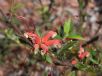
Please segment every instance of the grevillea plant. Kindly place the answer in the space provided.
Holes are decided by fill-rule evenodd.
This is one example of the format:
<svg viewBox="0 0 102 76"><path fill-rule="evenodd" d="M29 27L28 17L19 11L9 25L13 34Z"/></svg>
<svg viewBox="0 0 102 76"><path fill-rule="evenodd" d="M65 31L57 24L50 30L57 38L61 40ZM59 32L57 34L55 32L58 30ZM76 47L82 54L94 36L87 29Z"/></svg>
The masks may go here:
<svg viewBox="0 0 102 76"><path fill-rule="evenodd" d="M94 56L98 53L94 50L93 46L88 45L83 47L83 42L84 44L85 40L81 35L75 33L73 29L73 24L71 19L70 19L66 21L65 21L64 25L60 26L57 31L57 32L50 30L43 36L42 37L43 33L40 33L40 35L37 31L27 32L24 33L25 38L26 38L32 42L32 47L33 45L32 49L34 50L32 50L36 56L40 54L42 56L40 56L42 60L43 60L43 59L51 64L54 63L57 65L64 65L65 62L70 64L71 65L72 65L78 69L86 71L90 70L91 71L95 71L94 65L98 65L99 67L99 62L97 61L97 57Z"/></svg>
<svg viewBox="0 0 102 76"><path fill-rule="evenodd" d="M101 70L102 67L101 62L102 62L101 57L102 56L100 52L97 52L95 48L91 45L85 43L87 43L83 37L81 35L77 34L73 28L73 23L71 19L68 19L63 25L57 28L57 31L50 30L46 31L46 33L45 34L40 32L41 28L38 30L39 27L34 27L34 31L30 30L29 30L30 32L24 30L23 35L23 37L21 33L19 33L15 34L14 31L16 30L7 29L3 32L5 33L4 40L7 39L11 41L13 41L13 43L17 43L17 45L22 46L28 48L29 52L28 55L29 53L30 58L28 57L29 60L27 64L29 63L34 64L36 63L34 62L39 62L39 59L42 62L53 65L58 66L70 67L71 71L72 69L72 74L74 73L75 75L76 70L91 71ZM27 22L27 28L30 25L32 25L32 22L28 22L31 20L28 20L24 17L20 16L15 19L19 21L20 21L26 24ZM27 45L24 44L28 44L32 47L30 47ZM24 43L25 40L26 43ZM97 66L97 68L94 67ZM4 43L6 44L5 41ZM22 41L23 40L23 43ZM99 56L96 56L97 55Z"/></svg>
<svg viewBox="0 0 102 76"><path fill-rule="evenodd" d="M88 44L94 41L94 39L88 42L78 33L77 34L75 29L74 31L72 19L70 18L64 22L64 24L58 27L56 31L52 30L43 31L47 33L46 34L42 32L42 28L36 26L34 22L32 17L28 19L22 16L17 16L16 13L16 11L23 5L19 4L15 4L14 7L12 7L10 11L12 13L9 13L6 15L0 10L2 16L1 21L3 22L10 28L5 30L0 30L0 60L2 61L6 61L5 59L7 58L7 64L9 60L10 62L13 60L15 61L16 59L13 59L13 58L11 52L14 52L16 48L16 51L20 53L19 54L17 53L13 55L16 56L17 54L17 59L20 60L22 61L20 62L14 62L17 63L22 69L22 65L23 65L25 69L24 71L27 70L26 72L30 71L29 68L29 66L34 66L35 70L36 68L36 64L38 67L38 69L40 72L39 67L40 65L36 63L38 62L46 65L46 66L48 65L52 67L56 68L56 66L61 66L61 70L63 66L65 71L66 69L70 69L71 73L68 73L70 74L66 76L77 76L75 75L78 70L87 71L97 72L101 70L102 72L102 53L99 48L98 50L92 46L94 45ZM51 25L53 20L52 18L51 22L47 22L49 23L46 22L51 20L47 20L48 18L50 19L48 15L52 16L49 11L51 6L53 6L54 5L50 4L49 9L45 7L42 7L41 9L42 13L42 20L43 20L41 24L38 24L38 26L42 24L45 25L42 23L48 23L46 24ZM84 18L86 15L85 10L83 13L83 9L85 9L87 4L88 4L87 1L89 0L83 0L85 1L84 4L82 0L77 0L79 4L80 18L80 25L82 25L84 22ZM27 57L29 58L25 58L25 56L23 53L24 57L24 59L21 58L22 56L19 55L21 52L22 49L25 53L25 50L27 50ZM48 71L47 75L42 75L45 76L59 76L57 75L53 75L50 73L52 70L51 68L49 73ZM81 26L79 26L78 30L81 34L83 32L81 28L80 28ZM60 22L59 21L59 25L61 23L62 24L63 22L64 21ZM10 54L12 56L8 57L7 54L9 55ZM27 45L25 44L28 44L32 47L30 47ZM46 68L41 65L41 67ZM52 2L55 0L51 0ZM1 52L1 48L3 49ZM18 66L16 66L17 68L18 70ZM22 26L20 25L23 24ZM3 34L3 38L2 36ZM19 50L20 48L20 52ZM61 76L63 76L62 74ZM41 30L38 30L39 29ZM6 50L8 51L5 51Z"/></svg>

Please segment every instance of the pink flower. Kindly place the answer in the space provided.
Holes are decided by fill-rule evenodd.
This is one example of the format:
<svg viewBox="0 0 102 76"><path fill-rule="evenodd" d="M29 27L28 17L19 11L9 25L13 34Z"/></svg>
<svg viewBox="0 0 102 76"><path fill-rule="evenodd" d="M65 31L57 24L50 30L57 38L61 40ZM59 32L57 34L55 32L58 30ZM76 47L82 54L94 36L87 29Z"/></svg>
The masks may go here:
<svg viewBox="0 0 102 76"><path fill-rule="evenodd" d="M84 52L84 48L81 46L80 45L80 49L78 53L80 54Z"/></svg>
<svg viewBox="0 0 102 76"><path fill-rule="evenodd" d="M57 39L53 39L53 40L49 38L54 38L52 37L56 36L57 33L53 31L49 31L45 36L41 38L42 37L39 37L36 33L28 32L24 33L24 35L26 38L30 38L32 41L34 45L34 49L37 50L40 48L42 49L41 52L41 53L45 54L48 53L48 47L51 46L56 45L60 45L61 44L61 40Z"/></svg>
<svg viewBox="0 0 102 76"><path fill-rule="evenodd" d="M86 57L89 57L90 55L91 54L87 51L84 52L84 53Z"/></svg>
<svg viewBox="0 0 102 76"><path fill-rule="evenodd" d="M80 46L80 50L79 51L78 56L80 59L84 59L85 57L89 57L90 53L88 51L84 51L84 48Z"/></svg>
<svg viewBox="0 0 102 76"><path fill-rule="evenodd" d="M82 53L77 56L81 59L84 59L85 57L85 53Z"/></svg>

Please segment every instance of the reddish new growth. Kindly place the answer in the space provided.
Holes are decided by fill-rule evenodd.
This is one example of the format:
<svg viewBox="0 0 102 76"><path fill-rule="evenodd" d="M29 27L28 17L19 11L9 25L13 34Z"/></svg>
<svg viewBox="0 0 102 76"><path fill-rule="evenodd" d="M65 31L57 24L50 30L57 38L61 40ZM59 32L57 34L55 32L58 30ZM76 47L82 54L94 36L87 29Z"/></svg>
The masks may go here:
<svg viewBox="0 0 102 76"><path fill-rule="evenodd" d="M45 36L41 38L42 37L39 37L36 33L28 32L24 33L24 35L26 38L30 38L32 41L34 45L35 52L38 52L39 49L41 49L41 53L44 54L48 53L48 50L49 46L58 45L62 44L61 43L61 40L57 39L53 39L53 40L49 38L52 38L56 36L57 34L57 33L53 31L49 31Z"/></svg>
<svg viewBox="0 0 102 76"><path fill-rule="evenodd" d="M78 55L78 56L80 59L84 59L85 57L89 57L90 53L88 51L84 51L84 49L81 45L80 48Z"/></svg>

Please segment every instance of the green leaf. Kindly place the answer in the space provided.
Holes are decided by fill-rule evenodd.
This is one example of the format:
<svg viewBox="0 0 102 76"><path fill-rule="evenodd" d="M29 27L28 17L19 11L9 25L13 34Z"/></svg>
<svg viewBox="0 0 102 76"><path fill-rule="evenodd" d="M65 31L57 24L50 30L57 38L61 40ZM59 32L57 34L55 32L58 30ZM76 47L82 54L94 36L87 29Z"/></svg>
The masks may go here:
<svg viewBox="0 0 102 76"><path fill-rule="evenodd" d="M42 8L44 10L41 12L46 13L48 11L48 7L47 6Z"/></svg>
<svg viewBox="0 0 102 76"><path fill-rule="evenodd" d="M17 42L15 43L19 43L19 40L18 35L17 37L12 29L6 29L5 32L6 39L7 38L11 40Z"/></svg>
<svg viewBox="0 0 102 76"><path fill-rule="evenodd" d="M69 34L71 28L71 24L72 22L70 18L68 21L65 21L64 26L64 32L66 35L70 35Z"/></svg>
<svg viewBox="0 0 102 76"><path fill-rule="evenodd" d="M36 33L41 37L42 36L41 32L39 28L36 28Z"/></svg>
<svg viewBox="0 0 102 76"><path fill-rule="evenodd" d="M88 66L81 63L78 64L76 64L76 67L80 70L81 70L85 71L87 67L85 66Z"/></svg>
<svg viewBox="0 0 102 76"><path fill-rule="evenodd" d="M62 39L60 35L57 35L53 38L58 39Z"/></svg>
<svg viewBox="0 0 102 76"><path fill-rule="evenodd" d="M96 55L96 51L95 50L91 50L90 52L92 56L95 56Z"/></svg>
<svg viewBox="0 0 102 76"><path fill-rule="evenodd" d="M63 39L64 35L64 28L65 27L61 26L60 25L59 32L60 37L62 37Z"/></svg>
<svg viewBox="0 0 102 76"><path fill-rule="evenodd" d="M12 17L11 21L13 24L20 25L20 21L15 17Z"/></svg>
<svg viewBox="0 0 102 76"><path fill-rule="evenodd" d="M46 60L48 63L52 63L52 60L50 56L48 55L46 55Z"/></svg>
<svg viewBox="0 0 102 76"><path fill-rule="evenodd" d="M82 0L78 0L79 5L80 9L83 9L84 7L84 1Z"/></svg>
<svg viewBox="0 0 102 76"><path fill-rule="evenodd" d="M93 67L86 64L80 63L79 63L75 65L77 69L84 71L90 72L94 72L95 70Z"/></svg>
<svg viewBox="0 0 102 76"><path fill-rule="evenodd" d="M65 49L68 49L68 43L66 43L66 45L65 43L61 49L57 51L57 54L61 54L62 52L68 51ZM65 50L66 51L64 51L64 50Z"/></svg>
<svg viewBox="0 0 102 76"><path fill-rule="evenodd" d="M94 59L91 57L90 56L90 61L95 64L98 64L98 61Z"/></svg>
<svg viewBox="0 0 102 76"><path fill-rule="evenodd" d="M84 40L84 39L81 35L77 34L70 34L66 37L73 39L75 39Z"/></svg>
<svg viewBox="0 0 102 76"><path fill-rule="evenodd" d="M73 72L70 72L69 76L76 76L76 75L75 71L71 71Z"/></svg>

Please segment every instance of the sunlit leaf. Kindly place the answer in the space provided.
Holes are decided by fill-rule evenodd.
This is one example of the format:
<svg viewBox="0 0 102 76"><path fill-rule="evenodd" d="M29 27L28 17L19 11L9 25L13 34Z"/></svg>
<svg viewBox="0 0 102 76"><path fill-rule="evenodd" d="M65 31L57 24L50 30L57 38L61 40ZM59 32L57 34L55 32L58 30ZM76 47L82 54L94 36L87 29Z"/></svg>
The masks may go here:
<svg viewBox="0 0 102 76"><path fill-rule="evenodd" d="M73 39L75 39L84 40L84 39L81 35L77 34L70 34L66 37Z"/></svg>
<svg viewBox="0 0 102 76"><path fill-rule="evenodd" d="M67 36L69 34L71 27L71 22L72 24L71 19L67 20L69 21L65 21L64 26L64 32Z"/></svg>
<svg viewBox="0 0 102 76"><path fill-rule="evenodd" d="M48 7L46 6L47 7L43 7L43 13L46 13L48 11Z"/></svg>

